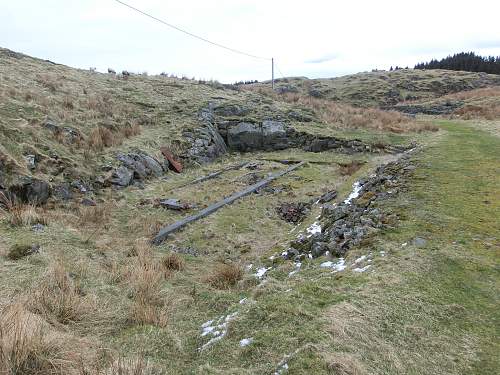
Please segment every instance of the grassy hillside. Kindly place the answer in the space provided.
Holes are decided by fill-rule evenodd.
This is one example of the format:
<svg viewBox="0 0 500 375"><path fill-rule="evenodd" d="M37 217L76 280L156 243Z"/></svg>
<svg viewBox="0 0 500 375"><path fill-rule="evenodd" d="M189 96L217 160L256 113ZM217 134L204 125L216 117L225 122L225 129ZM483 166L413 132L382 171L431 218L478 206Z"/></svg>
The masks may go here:
<svg viewBox="0 0 500 375"><path fill-rule="evenodd" d="M54 184L92 179L110 165L118 165L117 154L139 149L160 158L159 147L166 145L180 156L187 167L180 173L171 172L122 187L83 188L71 185L75 196L67 199L52 198L42 206L9 200L4 194L0 201L0 375L301 374L489 374L497 372L499 275L496 266L499 254L499 121L417 118L378 109L364 109L298 94L283 96L264 90L241 90L223 85L159 76L119 76L81 71L0 49L0 180L1 185L26 174ZM199 113L211 103L220 134L225 126L261 123L266 119L281 122L317 141L310 147L223 153L205 165L197 163L189 152L201 142L188 137L201 128ZM263 188L170 235L159 247L149 243L159 229L189 216L299 161L307 163ZM411 153L388 147L370 153L365 146L411 144ZM185 204L180 210L168 209L160 202L165 199L176 199ZM333 135L347 140L342 147L320 148L332 142ZM309 238L315 239L318 248L297 250ZM359 191L356 186L368 187L377 180L377 189ZM382 165L397 165L401 168L378 168ZM349 217L349 207L358 207ZM28 155L35 155L34 167Z"/></svg>
<svg viewBox="0 0 500 375"><path fill-rule="evenodd" d="M297 93L318 98L326 99L363 107L369 106L382 107L392 106L400 102L411 100L419 100L436 98L446 94L486 87L500 85L500 76L480 73L440 70L423 70L404 69L393 71L381 71L361 73L333 78L319 79L293 78L277 79L278 92L287 93Z"/></svg>

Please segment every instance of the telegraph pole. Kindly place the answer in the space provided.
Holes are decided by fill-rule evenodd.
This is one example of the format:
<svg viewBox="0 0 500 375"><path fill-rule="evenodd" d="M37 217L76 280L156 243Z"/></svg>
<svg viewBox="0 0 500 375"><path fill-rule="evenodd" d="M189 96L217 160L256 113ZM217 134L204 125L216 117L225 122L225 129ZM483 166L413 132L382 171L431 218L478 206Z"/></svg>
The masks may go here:
<svg viewBox="0 0 500 375"><path fill-rule="evenodd" d="M274 79L274 58L271 59L272 63L272 88L274 91L275 86Z"/></svg>

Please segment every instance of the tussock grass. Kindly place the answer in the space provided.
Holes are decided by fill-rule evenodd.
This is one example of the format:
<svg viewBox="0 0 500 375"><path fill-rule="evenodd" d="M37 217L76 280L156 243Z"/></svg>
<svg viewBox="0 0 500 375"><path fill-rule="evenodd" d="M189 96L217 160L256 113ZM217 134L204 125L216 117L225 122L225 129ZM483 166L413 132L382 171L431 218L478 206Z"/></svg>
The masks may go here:
<svg viewBox="0 0 500 375"><path fill-rule="evenodd" d="M180 271L184 269L185 265L183 258L179 255L175 253L171 253L163 257L161 261L163 266L168 270Z"/></svg>
<svg viewBox="0 0 500 375"><path fill-rule="evenodd" d="M18 201L4 193L0 191L0 212L7 222L14 227L18 227L31 226L37 224L46 225L48 222L47 218L39 207L38 209L35 204L25 204Z"/></svg>
<svg viewBox="0 0 500 375"><path fill-rule="evenodd" d="M88 297L85 299L81 290L78 285L66 269L63 263L59 261L51 265L48 271L41 281L37 286L30 297L30 306L32 310L40 314L50 321L55 319L59 323L66 324L79 321L92 312L95 308L93 301Z"/></svg>
<svg viewBox="0 0 500 375"><path fill-rule="evenodd" d="M475 119L482 118L488 120L494 120L500 118L500 102L493 104L488 104L480 105L468 104L454 111L453 114L465 120Z"/></svg>
<svg viewBox="0 0 500 375"><path fill-rule="evenodd" d="M352 128L357 129L361 128L370 129L381 131L388 131L396 133L412 132L416 132L424 130L421 124L396 111L385 111L373 108L365 108L353 107L349 105L337 103L333 101L288 93L281 96L282 99L288 103L305 106L313 109L323 122L335 124L342 128Z"/></svg>
<svg viewBox="0 0 500 375"><path fill-rule="evenodd" d="M214 287L220 289L225 289L233 287L243 278L243 271L238 264L224 264L224 263L216 266L212 272L207 278L208 283Z"/></svg>
<svg viewBox="0 0 500 375"><path fill-rule="evenodd" d="M162 292L162 283L169 275L170 270L165 270L163 263L153 258L153 251L147 243L141 242L135 245L137 255L134 262L125 272L127 273L123 278L129 284L131 297L132 301L129 313L129 321L134 324L142 325L149 324L164 327L167 325L168 319L166 301Z"/></svg>
<svg viewBox="0 0 500 375"><path fill-rule="evenodd" d="M82 342L68 335L57 332L40 317L26 310L21 303L16 303L0 309L0 374L11 375L27 375L31 374L44 375L66 374L71 375L81 375L81 362L92 363L94 359L92 351Z"/></svg>

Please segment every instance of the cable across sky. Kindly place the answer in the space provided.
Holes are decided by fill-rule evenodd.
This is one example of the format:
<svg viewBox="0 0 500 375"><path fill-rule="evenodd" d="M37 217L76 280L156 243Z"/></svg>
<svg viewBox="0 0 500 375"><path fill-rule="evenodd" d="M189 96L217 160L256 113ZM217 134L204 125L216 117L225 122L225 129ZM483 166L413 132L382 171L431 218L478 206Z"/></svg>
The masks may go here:
<svg viewBox="0 0 500 375"><path fill-rule="evenodd" d="M137 12L145 16L163 24L187 35L195 38L218 47L225 49L234 53L244 55L256 59L271 61L271 58L259 56L244 52L212 41L183 29L154 16L119 0L113 0L116 2Z"/></svg>

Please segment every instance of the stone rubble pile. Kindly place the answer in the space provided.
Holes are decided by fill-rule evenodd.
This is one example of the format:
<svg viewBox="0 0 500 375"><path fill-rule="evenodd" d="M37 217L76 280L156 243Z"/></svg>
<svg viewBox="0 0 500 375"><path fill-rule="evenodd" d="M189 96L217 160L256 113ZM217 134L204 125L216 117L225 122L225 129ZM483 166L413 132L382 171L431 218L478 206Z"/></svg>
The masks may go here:
<svg viewBox="0 0 500 375"><path fill-rule="evenodd" d="M359 193L356 197L334 205L328 204L324 205L320 219L321 231L308 236L302 234L290 244L290 248L284 253L285 258L299 261L307 257L318 257L324 255L327 251L334 256L343 257L349 248L360 243L364 239L374 232L383 227L395 222L396 218L383 212L378 206L379 202L395 195L404 187L404 182L415 168L410 159L411 151L405 153L396 161L380 166L371 177L359 182L360 186Z"/></svg>

